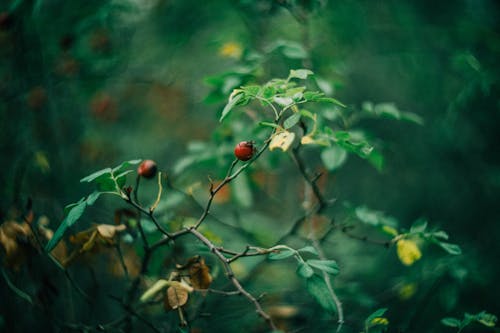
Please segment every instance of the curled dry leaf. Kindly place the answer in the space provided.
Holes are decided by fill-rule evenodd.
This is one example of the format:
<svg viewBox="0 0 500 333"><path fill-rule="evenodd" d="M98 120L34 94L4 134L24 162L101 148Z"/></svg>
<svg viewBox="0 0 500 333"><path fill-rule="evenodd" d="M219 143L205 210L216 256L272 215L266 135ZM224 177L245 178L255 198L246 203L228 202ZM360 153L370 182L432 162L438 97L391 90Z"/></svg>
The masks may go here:
<svg viewBox="0 0 500 333"><path fill-rule="evenodd" d="M210 276L210 271L203 258L199 257L198 261L191 264L188 269L189 273L190 281L192 285L195 289L208 289L213 279L211 275Z"/></svg>
<svg viewBox="0 0 500 333"><path fill-rule="evenodd" d="M269 145L269 148L271 151L277 148L278 148L284 151L287 151L290 147L294 141L295 137L295 133L287 131L282 131L278 133L277 133L273 136Z"/></svg>
<svg viewBox="0 0 500 333"><path fill-rule="evenodd" d="M105 224L101 224L96 227L96 228L100 236L107 239L111 239L114 238L117 233L125 230L126 228L125 224L115 225L117 226Z"/></svg>
<svg viewBox="0 0 500 333"><path fill-rule="evenodd" d="M185 283L175 281L171 281L170 286L167 290L167 294L164 300L164 310L169 311L181 307L187 303L189 297L189 293L193 289Z"/></svg>
<svg viewBox="0 0 500 333"><path fill-rule="evenodd" d="M8 221L0 225L0 248L4 255L4 261L7 266L17 270L24 261L28 253L27 254L28 247L25 245L30 245L30 240L32 236L30 226L26 223L18 223L14 221Z"/></svg>

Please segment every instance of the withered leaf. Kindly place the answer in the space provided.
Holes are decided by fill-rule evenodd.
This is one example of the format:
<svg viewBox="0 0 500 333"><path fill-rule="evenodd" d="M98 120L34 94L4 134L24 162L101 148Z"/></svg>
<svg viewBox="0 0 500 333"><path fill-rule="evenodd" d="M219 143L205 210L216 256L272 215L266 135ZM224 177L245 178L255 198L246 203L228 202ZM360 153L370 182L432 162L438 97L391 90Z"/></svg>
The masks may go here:
<svg viewBox="0 0 500 333"><path fill-rule="evenodd" d="M179 282L173 281L170 286L167 290L166 296L164 300L164 310L168 311L179 308L187 303L189 296L189 292L187 288L183 284Z"/></svg>
<svg viewBox="0 0 500 333"><path fill-rule="evenodd" d="M197 289L207 289L210 285L213 280L208 267L205 263L204 259L200 257L198 261L192 263L189 267L189 273L190 281L193 287Z"/></svg>
<svg viewBox="0 0 500 333"><path fill-rule="evenodd" d="M126 229L126 225L122 224L114 226L115 225L101 224L96 227L98 232L100 236L107 239L111 239L114 238L117 233Z"/></svg>

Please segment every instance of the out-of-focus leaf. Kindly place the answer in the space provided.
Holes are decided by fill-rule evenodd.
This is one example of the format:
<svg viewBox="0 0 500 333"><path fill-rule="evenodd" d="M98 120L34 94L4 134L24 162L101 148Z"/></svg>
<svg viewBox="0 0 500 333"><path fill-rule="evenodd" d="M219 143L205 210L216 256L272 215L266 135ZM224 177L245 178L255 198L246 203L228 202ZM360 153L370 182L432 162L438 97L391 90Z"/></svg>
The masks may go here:
<svg viewBox="0 0 500 333"><path fill-rule="evenodd" d="M400 260L404 265L409 266L413 264L416 261L420 259L422 255L420 250L417 245L413 240L404 239L400 239L397 243L397 254Z"/></svg>
<svg viewBox="0 0 500 333"><path fill-rule="evenodd" d="M379 309L378 309L368 316L366 320L364 321L369 325L372 321L372 320L378 317L382 317L385 313L387 310L387 308L381 308Z"/></svg>
<svg viewBox="0 0 500 333"><path fill-rule="evenodd" d="M279 260L283 259L288 258L294 255L295 253L292 249L286 248L278 248L279 252L273 252L268 255L268 258L272 260Z"/></svg>
<svg viewBox="0 0 500 333"><path fill-rule="evenodd" d="M362 222L369 225L376 226L382 226L386 225L391 227L396 228L399 222L394 218L390 216L386 215L380 211L373 210L365 206L360 206L356 207L354 212L356 217Z"/></svg>
<svg viewBox="0 0 500 333"><path fill-rule="evenodd" d="M414 222L410 228L410 233L421 233L425 231L427 227L428 222L424 219L418 219L418 220Z"/></svg>
<svg viewBox="0 0 500 333"><path fill-rule="evenodd" d="M347 158L347 152L343 149L337 146L333 146L325 149L321 152L321 159L323 163L327 170L332 171L337 169L344 164Z"/></svg>
<svg viewBox="0 0 500 333"><path fill-rule="evenodd" d="M488 327L493 327L495 326L497 321L497 317L494 315L493 314L482 311L476 315L476 321Z"/></svg>
<svg viewBox="0 0 500 333"><path fill-rule="evenodd" d="M297 250L299 252L307 252L313 254L317 256L318 254L317 250L312 246L307 246Z"/></svg>
<svg viewBox="0 0 500 333"><path fill-rule="evenodd" d="M303 278L310 278L312 275L313 277L314 272L313 268L307 263L302 261L298 263L297 272L298 275Z"/></svg>
<svg viewBox="0 0 500 333"><path fill-rule="evenodd" d="M284 121L283 125L285 129L288 129L292 127L298 123L300 121L301 115L300 113L294 113Z"/></svg>
<svg viewBox="0 0 500 333"><path fill-rule="evenodd" d="M439 246L443 248L444 250L450 254L455 255L459 255L462 253L461 249L458 245L445 242L438 242Z"/></svg>
<svg viewBox="0 0 500 333"><path fill-rule="evenodd" d="M125 230L127 228L125 224L115 225L103 224L99 224L96 228L98 232L102 237L110 239L114 238L116 234L120 232Z"/></svg>
<svg viewBox="0 0 500 333"><path fill-rule="evenodd" d="M311 276L306 280L306 288L308 292L312 295L321 306L322 308L331 313L336 312L336 307L335 303L331 297L326 284L324 280L319 275L315 274Z"/></svg>
<svg viewBox="0 0 500 333"><path fill-rule="evenodd" d="M305 69L301 69L295 70L291 69L289 74L288 79L296 78L305 80L309 75L313 75L314 74L311 70Z"/></svg>
<svg viewBox="0 0 500 333"><path fill-rule="evenodd" d="M448 317L441 319L441 323L446 326L451 327L460 327L461 323L461 322L459 319L451 317Z"/></svg>
<svg viewBox="0 0 500 333"><path fill-rule="evenodd" d="M311 259L306 261L306 263L313 267L325 272L331 274L335 275L339 273L339 268L337 264L334 260L321 260Z"/></svg>

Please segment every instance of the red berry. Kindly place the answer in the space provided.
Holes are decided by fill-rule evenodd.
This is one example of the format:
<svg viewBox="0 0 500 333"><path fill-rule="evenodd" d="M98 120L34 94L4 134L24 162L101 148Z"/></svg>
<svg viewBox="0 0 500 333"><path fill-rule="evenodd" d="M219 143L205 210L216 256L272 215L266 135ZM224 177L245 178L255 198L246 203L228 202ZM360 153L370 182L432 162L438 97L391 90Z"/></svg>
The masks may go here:
<svg viewBox="0 0 500 333"><path fill-rule="evenodd" d="M148 179L152 178L156 175L157 169L157 163L152 160L144 160L139 166L137 170L138 174L143 177Z"/></svg>
<svg viewBox="0 0 500 333"><path fill-rule="evenodd" d="M235 155L239 160L244 161L250 160L253 156L255 152L254 142L250 141L242 141L235 146L234 153Z"/></svg>

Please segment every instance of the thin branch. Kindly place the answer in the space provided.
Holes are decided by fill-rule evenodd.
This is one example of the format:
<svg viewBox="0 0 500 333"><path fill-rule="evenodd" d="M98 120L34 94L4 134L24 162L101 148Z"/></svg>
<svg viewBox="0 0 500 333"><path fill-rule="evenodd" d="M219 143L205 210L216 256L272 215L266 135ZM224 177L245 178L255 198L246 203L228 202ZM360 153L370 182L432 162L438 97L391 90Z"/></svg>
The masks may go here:
<svg viewBox="0 0 500 333"><path fill-rule="evenodd" d="M353 226L342 226L340 229L343 234L352 239L354 239L359 240L364 242L382 246L389 248L394 242L393 240L385 241L373 239L366 236L357 235L350 232L350 230L356 228Z"/></svg>
<svg viewBox="0 0 500 333"><path fill-rule="evenodd" d="M229 261L215 245L202 234L193 227L188 229L190 233L200 240L201 242L205 244L210 251L220 260L226 272L227 277L230 281L241 294L247 298L250 302L254 304L257 314L263 318L268 324L273 331L277 329L272 319L262 308L260 304L257 299L244 289L238 279L236 278L232 269L230 266Z"/></svg>
<svg viewBox="0 0 500 333"><path fill-rule="evenodd" d="M13 292L26 301L32 305L34 305L34 303L30 295L29 295L15 286L12 282L8 276L7 272L2 268L1 267L2 274L8 286Z"/></svg>

